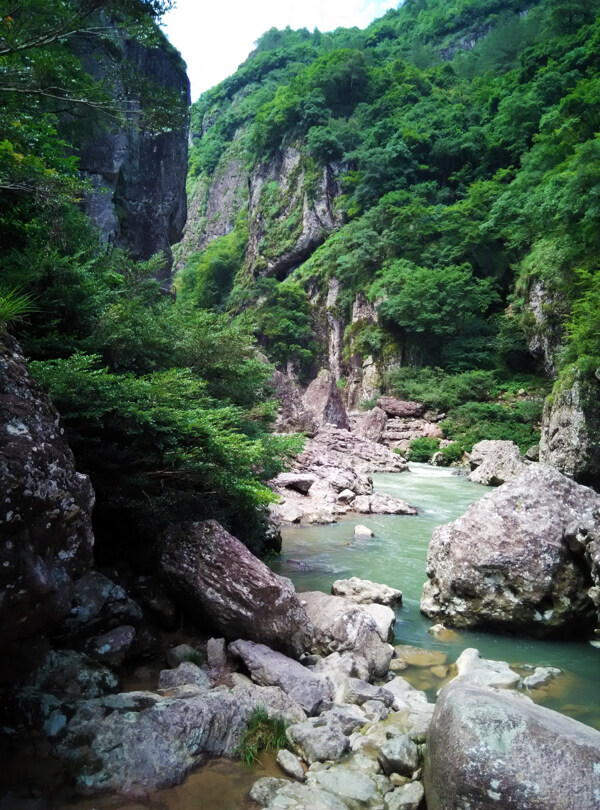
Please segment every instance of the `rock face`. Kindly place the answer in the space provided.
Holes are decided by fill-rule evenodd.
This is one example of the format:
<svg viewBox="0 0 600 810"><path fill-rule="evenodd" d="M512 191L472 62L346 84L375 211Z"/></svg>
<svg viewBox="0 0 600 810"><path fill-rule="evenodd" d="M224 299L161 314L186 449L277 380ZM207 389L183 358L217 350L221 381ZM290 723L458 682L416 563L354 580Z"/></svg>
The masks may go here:
<svg viewBox="0 0 600 810"><path fill-rule="evenodd" d="M134 124L107 131L87 131L79 142L80 169L92 182L94 190L84 198L84 210L98 226L105 241L128 249L135 259L147 259L162 250L169 261L160 280L168 283L170 279L171 245L180 240L186 218L187 129L185 122L186 112L190 102L189 84L183 59L164 38L158 47L147 47L133 40L112 37L109 45L103 45L99 39L78 41L76 51L89 72L98 80L105 80L125 67L145 80L156 84L163 90L172 91L179 99L181 122L173 130L156 134ZM124 92L132 102L137 90L119 81L116 92Z"/></svg>
<svg viewBox="0 0 600 810"><path fill-rule="evenodd" d="M0 645L44 630L60 621L70 610L73 581L82 575L91 564L93 540L91 521L94 494L88 477L76 472L72 454L62 434L58 414L36 382L31 378L17 342L5 335L0 337L0 490L2 494L0 512Z"/></svg>
<svg viewBox="0 0 600 810"><path fill-rule="evenodd" d="M339 390L329 370L322 369L316 379L309 384L302 400L305 409L314 413L319 426L332 425L338 428L349 430L350 425Z"/></svg>
<svg viewBox="0 0 600 810"><path fill-rule="evenodd" d="M490 810L501 807L507 810L565 810L576 807L580 810L597 809L600 792L600 733L572 719L505 692L463 684L456 681L445 687L439 696L428 735L424 774L428 810L448 810L459 807L468 807L472 810Z"/></svg>
<svg viewBox="0 0 600 810"><path fill-rule="evenodd" d="M269 384L274 388L276 397L279 402L279 408L275 427L276 431L292 433L302 432L309 436L314 436L318 429L316 415L304 406L299 385L293 377L276 370L273 374Z"/></svg>
<svg viewBox="0 0 600 810"><path fill-rule="evenodd" d="M594 618L594 605L588 592L592 583L593 564L600 513L600 496L591 489L579 485L552 469L536 465L515 480L504 485L474 504L457 521L434 529L428 554L427 573L430 579L423 587L421 611L430 617L458 627L486 626L504 631L523 632L539 636L555 636L586 632Z"/></svg>
<svg viewBox="0 0 600 810"><path fill-rule="evenodd" d="M580 380L573 384L572 388L554 393L552 400L545 404L539 452L541 462L552 465L565 474L579 482L598 487L600 483L600 383L595 380Z"/></svg>
<svg viewBox="0 0 600 810"><path fill-rule="evenodd" d="M519 447L513 441L485 440L474 445L471 452L470 466L472 471L468 477L469 481L486 485L497 486L514 479L526 470L527 465L520 453Z"/></svg>
<svg viewBox="0 0 600 810"><path fill-rule="evenodd" d="M197 523L184 523L171 526L165 532L160 565L161 572L177 597L190 614L199 618L206 617L227 639L247 638L284 651L296 658L310 646L312 632L306 612L301 605L289 580L276 576L239 541L223 529L217 521L209 520Z"/></svg>

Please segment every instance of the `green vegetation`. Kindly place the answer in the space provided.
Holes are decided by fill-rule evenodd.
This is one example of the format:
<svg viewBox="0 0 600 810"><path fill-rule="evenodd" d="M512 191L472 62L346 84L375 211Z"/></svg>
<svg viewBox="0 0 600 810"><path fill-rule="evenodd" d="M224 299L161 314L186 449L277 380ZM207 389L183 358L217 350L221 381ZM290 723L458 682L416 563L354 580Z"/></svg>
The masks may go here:
<svg viewBox="0 0 600 810"><path fill-rule="evenodd" d="M429 438L424 437L411 440L408 457L411 461L418 462L429 462L434 454L439 450L439 439Z"/></svg>
<svg viewBox="0 0 600 810"><path fill-rule="evenodd" d="M243 735L238 748L238 753L240 757L249 767L260 760L258 754L262 751L270 751L285 747L286 743L285 731L286 727L285 721L281 718L270 718L264 708L258 706L251 714L248 720L247 727Z"/></svg>

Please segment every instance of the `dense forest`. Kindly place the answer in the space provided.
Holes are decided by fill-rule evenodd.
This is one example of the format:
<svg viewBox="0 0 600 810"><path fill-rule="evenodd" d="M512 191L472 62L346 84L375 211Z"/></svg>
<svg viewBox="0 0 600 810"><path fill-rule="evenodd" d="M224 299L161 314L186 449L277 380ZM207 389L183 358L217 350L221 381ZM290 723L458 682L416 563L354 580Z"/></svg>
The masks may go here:
<svg viewBox="0 0 600 810"><path fill-rule="evenodd" d="M94 78L78 54L77 43L93 34L114 50L120 47L105 19L118 19L120 31L150 46L165 39L156 24L170 3L153 0L23 0L16 11L2 2L0 41L3 77L0 117L0 318L20 340L33 368L61 413L80 470L90 474L97 494L96 529L100 538L114 526L136 526L140 535L173 519L215 517L252 544L264 534L264 508L273 497L265 484L301 446L301 439L271 433L277 405L269 385L273 363L307 380L322 366L325 348L315 336L315 321L331 278L340 281L335 310L345 324L344 364L354 355L374 358L382 372L381 389L447 412L444 434L458 441L448 461L482 438L511 438L525 450L537 440L543 395L593 377L600 365L600 163L599 120L600 0L410 0L364 29L267 31L239 70L192 105L188 192L194 214L178 258L177 295L166 295L156 279L164 276L164 256L138 261L122 248L106 244L79 204L87 189L77 166L81 129L127 127L160 133L181 125L187 114L181 98L137 80L135 108L119 90L124 76ZM314 248L282 264L276 258L293 253L303 228L303 205L317 198L325 172L331 189L333 226L319 234ZM227 231L205 240L208 194L234 163L242 169ZM300 155L286 182L264 181L256 205L249 205L247 177L265 170L291 147ZM352 307L358 296L373 305L378 317L352 324Z"/></svg>

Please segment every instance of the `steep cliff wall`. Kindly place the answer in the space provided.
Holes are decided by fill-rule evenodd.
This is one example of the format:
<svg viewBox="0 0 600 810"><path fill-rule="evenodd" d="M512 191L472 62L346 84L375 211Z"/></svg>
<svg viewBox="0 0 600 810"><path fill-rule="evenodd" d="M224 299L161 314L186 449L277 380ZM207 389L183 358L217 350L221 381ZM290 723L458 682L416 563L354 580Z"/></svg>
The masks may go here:
<svg viewBox="0 0 600 810"><path fill-rule="evenodd" d="M72 583L91 566L93 540L91 521L94 494L88 477L76 472L72 453L63 437L57 412L39 386L31 377L17 341L4 333L0 338L0 493L0 645L32 635L54 625L68 614L71 606Z"/></svg>
<svg viewBox="0 0 600 810"><path fill-rule="evenodd" d="M186 186L188 137L186 124L178 123L175 128L161 127L165 131L153 132L143 128L140 115L136 114L128 125L104 129L89 127L77 140L81 170L92 182L95 190L84 197L84 209L97 224L105 241L126 248L138 259L147 259L161 250L169 260L160 280L169 284L172 259L171 246L180 240L186 219ZM149 82L161 91L172 91L178 100L177 118L185 120L185 112L190 102L189 82L184 61L162 35L158 45L151 48L132 40L111 38L110 42L91 42L83 38L77 41L76 51L93 78L107 80L118 77L114 84L114 93L125 98L128 108L143 110L151 101L142 98L142 91L147 94Z"/></svg>

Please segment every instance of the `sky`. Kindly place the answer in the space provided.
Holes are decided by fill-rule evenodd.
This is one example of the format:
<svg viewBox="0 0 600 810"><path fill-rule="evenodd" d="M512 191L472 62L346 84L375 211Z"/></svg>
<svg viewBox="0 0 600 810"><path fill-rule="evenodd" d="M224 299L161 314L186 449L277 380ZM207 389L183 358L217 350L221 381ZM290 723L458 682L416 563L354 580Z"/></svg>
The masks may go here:
<svg viewBox="0 0 600 810"><path fill-rule="evenodd" d="M383 15L388 9L397 7L399 0L208 0L177 0L175 9L164 16L164 29L170 41L181 53L187 64L192 90L192 101L196 100L200 94L232 74L253 49L254 43L261 34L273 27L284 28L288 25L294 29L305 27L312 31L315 27L324 32L340 27L365 27L374 19Z"/></svg>

